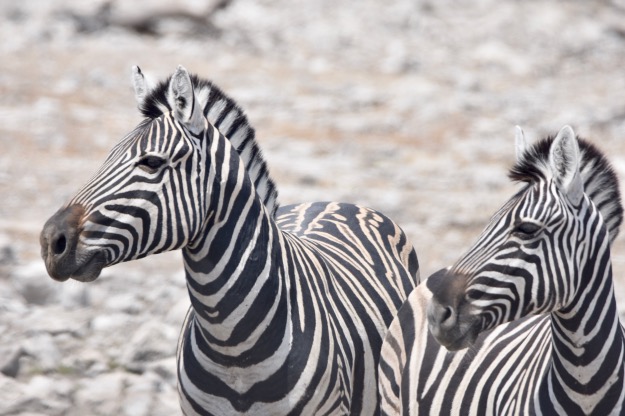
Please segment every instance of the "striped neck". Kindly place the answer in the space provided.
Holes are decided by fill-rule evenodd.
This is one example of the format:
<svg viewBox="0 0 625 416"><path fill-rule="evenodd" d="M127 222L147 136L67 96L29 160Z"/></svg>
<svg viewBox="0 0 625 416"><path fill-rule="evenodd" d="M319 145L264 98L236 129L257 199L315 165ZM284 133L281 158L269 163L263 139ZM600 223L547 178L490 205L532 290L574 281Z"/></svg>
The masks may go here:
<svg viewBox="0 0 625 416"><path fill-rule="evenodd" d="M278 341L283 337L275 337L276 333L285 331L286 319L274 319L278 312L284 312L286 301L283 272L275 260L279 258L282 245L281 235L270 213L260 199L238 154L222 135L216 134L209 148L211 163L207 173L208 195L205 211L205 222L200 233L183 253L188 288L195 316L196 336L201 335L205 351L212 351L219 356L218 361L248 353L259 342L272 343L276 341L262 338L271 333ZM273 326L272 331L267 328L269 324ZM265 331L257 331L260 326Z"/></svg>
<svg viewBox="0 0 625 416"><path fill-rule="evenodd" d="M608 234L602 228L594 242L587 245L588 256L585 264L581 266L579 288L572 302L566 308L551 314L552 340L552 359L550 368L539 391L537 404L541 409L543 414L589 414L593 412L601 414L609 414L614 409L625 409L625 364L624 360L625 344L623 329L619 319L613 285Z"/></svg>

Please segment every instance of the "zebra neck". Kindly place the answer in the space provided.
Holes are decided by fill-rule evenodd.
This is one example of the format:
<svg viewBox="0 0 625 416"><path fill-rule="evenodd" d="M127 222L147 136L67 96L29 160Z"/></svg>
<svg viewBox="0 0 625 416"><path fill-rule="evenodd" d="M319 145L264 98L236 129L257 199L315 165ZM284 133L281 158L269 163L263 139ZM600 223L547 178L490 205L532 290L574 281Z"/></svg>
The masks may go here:
<svg viewBox="0 0 625 416"><path fill-rule="evenodd" d="M208 346L224 355L236 355L249 350L257 343L264 342L265 331L260 331L258 327L275 331L274 335L286 328L285 319L278 316L287 308L282 267L279 261L283 243L282 236L272 216L260 199L237 153L221 135L212 146L212 161L222 161L211 168L208 181L211 196L206 208L207 218L200 234L191 245L183 250L187 284L192 306L195 313L194 323Z"/></svg>
<svg viewBox="0 0 625 416"><path fill-rule="evenodd" d="M581 280L580 289L573 301L567 308L551 314L552 338L552 358L550 368L540 392L541 409L564 409L566 414L589 414L593 411L608 414L607 409L615 409L623 405L625 393L625 365L624 360L625 346L623 329L619 319L615 297L608 242L607 237L598 254L587 261L581 272Z"/></svg>

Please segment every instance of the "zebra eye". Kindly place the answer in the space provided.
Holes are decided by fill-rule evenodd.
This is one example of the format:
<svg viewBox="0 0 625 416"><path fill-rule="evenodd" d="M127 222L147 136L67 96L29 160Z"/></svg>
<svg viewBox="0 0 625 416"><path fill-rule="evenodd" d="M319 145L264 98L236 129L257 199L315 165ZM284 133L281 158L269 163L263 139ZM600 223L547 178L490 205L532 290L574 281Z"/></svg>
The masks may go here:
<svg viewBox="0 0 625 416"><path fill-rule="evenodd" d="M166 163L166 159L156 155L146 155L137 162L137 166L143 170L149 173L154 173Z"/></svg>
<svg viewBox="0 0 625 416"><path fill-rule="evenodd" d="M524 236L532 236L542 229L542 226L536 223L530 222L521 222L514 227L513 233Z"/></svg>

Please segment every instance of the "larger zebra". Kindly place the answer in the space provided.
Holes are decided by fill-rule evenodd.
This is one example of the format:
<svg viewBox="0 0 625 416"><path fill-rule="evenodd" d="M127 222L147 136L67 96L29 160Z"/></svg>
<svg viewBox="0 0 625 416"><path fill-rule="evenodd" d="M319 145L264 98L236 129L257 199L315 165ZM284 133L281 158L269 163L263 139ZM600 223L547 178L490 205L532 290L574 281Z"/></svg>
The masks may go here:
<svg viewBox="0 0 625 416"><path fill-rule="evenodd" d="M186 415L271 414L377 414L377 367L382 340L397 310L418 281L418 262L413 248L400 228L379 212L346 203L320 202L277 208L276 191L254 139L253 131L239 107L210 83L190 74L180 66L168 80L150 90L139 68L134 68L135 92L145 119L115 146L97 173L71 200L47 221L41 235L42 254L51 278L62 281L70 278L86 282L96 280L103 267L169 250L182 249L191 306L180 337L178 352L178 382L182 410Z"/></svg>
<svg viewBox="0 0 625 416"><path fill-rule="evenodd" d="M576 137L571 127L564 127L558 134L527 147L521 131L517 135L517 162L510 172L511 179L524 183L522 189L496 212L477 241L453 266L435 273L412 292L391 326L384 342L380 366L380 390L383 414L480 415L610 415L625 415L625 331L619 321L615 299L610 258L610 245L616 236L623 217L617 178L606 159L593 145Z"/></svg>

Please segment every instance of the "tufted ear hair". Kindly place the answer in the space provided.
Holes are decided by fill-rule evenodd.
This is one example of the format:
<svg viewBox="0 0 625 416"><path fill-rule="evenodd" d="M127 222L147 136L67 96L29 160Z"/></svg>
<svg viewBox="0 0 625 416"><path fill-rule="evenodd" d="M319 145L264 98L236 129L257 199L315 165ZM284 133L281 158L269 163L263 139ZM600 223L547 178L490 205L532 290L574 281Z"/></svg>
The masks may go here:
<svg viewBox="0 0 625 416"><path fill-rule="evenodd" d="M528 146L525 138L524 133L521 127L517 125L515 128L515 146L516 162L520 162L522 157L526 150Z"/></svg>
<svg viewBox="0 0 625 416"><path fill-rule="evenodd" d="M135 65L132 68L132 80L135 93L135 98L139 106L142 105L150 89L144 76L139 67Z"/></svg>
<svg viewBox="0 0 625 416"><path fill-rule="evenodd" d="M571 126L565 125L559 132L551 145L549 157L550 168L556 183L574 206L579 205L583 196L583 184L579 169L580 161L580 152L577 138Z"/></svg>
<svg viewBox="0 0 625 416"><path fill-rule="evenodd" d="M196 105L196 99L192 82L189 74L185 68L180 65L170 80L167 98L169 104L173 111L175 119L192 132L196 134L205 129L205 119L200 105Z"/></svg>

